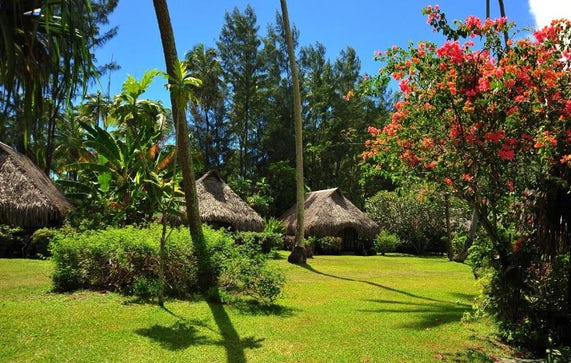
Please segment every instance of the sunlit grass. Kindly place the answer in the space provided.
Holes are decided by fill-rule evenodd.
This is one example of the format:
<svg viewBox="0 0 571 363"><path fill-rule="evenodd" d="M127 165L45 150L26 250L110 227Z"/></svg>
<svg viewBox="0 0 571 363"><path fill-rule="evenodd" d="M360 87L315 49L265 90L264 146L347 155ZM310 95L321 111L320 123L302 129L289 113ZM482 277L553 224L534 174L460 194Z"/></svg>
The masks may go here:
<svg viewBox="0 0 571 363"><path fill-rule="evenodd" d="M453 361L483 361L487 355L501 356L505 348L489 339L494 328L485 322L460 323L463 312L470 310L472 299L478 292L468 266L448 262L443 258L422 258L399 256L318 256L309 260L306 266L291 265L284 259L270 262L285 272L288 281L283 296L274 309L266 311L209 304L200 299L193 301L170 300L164 309L112 293L79 292L71 294L57 294L50 292L50 274L53 267L50 261L0 260L0 361L155 362L432 362L443 357Z"/></svg>

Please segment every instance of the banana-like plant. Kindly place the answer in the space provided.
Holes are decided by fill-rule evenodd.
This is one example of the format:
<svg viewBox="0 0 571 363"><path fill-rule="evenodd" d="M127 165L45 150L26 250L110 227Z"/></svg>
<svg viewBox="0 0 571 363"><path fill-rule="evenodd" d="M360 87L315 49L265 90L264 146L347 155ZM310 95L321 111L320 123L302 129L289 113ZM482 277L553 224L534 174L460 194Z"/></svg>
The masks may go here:
<svg viewBox="0 0 571 363"><path fill-rule="evenodd" d="M123 92L115 97L109 111L108 119L113 118L118 126L109 130L104 129L95 122L78 121L84 133L83 149L90 151L82 154L84 158L63 167L62 172L73 172L75 180L67 179L61 180L60 184L66 189L68 197L72 198L79 202L85 212L97 212L106 217L104 222L119 225L147 222L152 219L154 214L164 209L161 205L164 201L167 188L173 189L175 184L170 182L178 178L169 167L173 162L176 154L174 147L165 145L165 121L168 120L167 111L160 103L147 100L138 100L139 96L144 92L158 72L150 70L139 82L130 76L123 86Z"/></svg>

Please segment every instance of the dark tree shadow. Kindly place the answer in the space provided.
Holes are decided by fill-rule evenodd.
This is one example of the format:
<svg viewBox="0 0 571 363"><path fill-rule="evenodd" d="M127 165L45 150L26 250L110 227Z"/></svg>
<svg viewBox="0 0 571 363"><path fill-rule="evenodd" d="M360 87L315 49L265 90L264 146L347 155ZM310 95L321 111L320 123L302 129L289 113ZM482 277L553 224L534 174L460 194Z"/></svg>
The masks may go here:
<svg viewBox="0 0 571 363"><path fill-rule="evenodd" d="M452 302L419 295L366 280L359 280L330 274L319 271L307 264L303 264L298 265L312 272L325 276L346 281L362 283L396 293L401 295L420 300L419 302L415 302L395 300L368 300L384 305L395 304L408 306L409 308L402 308L396 309L384 308L368 310L359 310L364 312L418 314L415 321L403 325L403 327L423 330L456 321L460 321L465 311L472 307L468 304L457 302ZM467 297L462 294L457 294L459 298Z"/></svg>
<svg viewBox="0 0 571 363"><path fill-rule="evenodd" d="M177 319L175 323L170 326L153 325L151 328L139 329L135 331L139 335L147 337L159 343L163 348L171 350L182 350L194 345L215 345L224 347L226 352L226 361L229 363L246 363L245 349L253 349L260 348L264 339L252 336L241 338L233 325L224 305L217 303L207 302L212 314L216 327L211 327L206 320L188 319L174 312L166 307L161 307L165 312ZM220 335L220 340L212 339L200 334L200 329L204 329Z"/></svg>
<svg viewBox="0 0 571 363"><path fill-rule="evenodd" d="M223 305L219 303L207 302L222 338L221 342L226 351L227 363L246 363L245 349L251 349L260 348L264 339L256 338L252 336L243 338L241 338L232 323Z"/></svg>
<svg viewBox="0 0 571 363"><path fill-rule="evenodd" d="M150 328L140 329L136 330L136 333L149 338L160 343L163 348L171 350L181 350L193 345L213 344L213 342L204 336L198 335L198 330L193 326L185 321L179 320L169 327L165 326L155 325Z"/></svg>
<svg viewBox="0 0 571 363"><path fill-rule="evenodd" d="M375 313L401 313L409 315L415 315L415 319L409 323L403 324L401 327L421 330L425 330L449 323L454 322L459 322L467 309L464 305L452 303L413 303L406 301L378 300L366 300L371 302L375 302L384 305L405 305L406 308L384 308L364 310L359 311Z"/></svg>
<svg viewBox="0 0 571 363"><path fill-rule="evenodd" d="M241 314L254 316L263 315L267 316L272 315L283 317L292 317L296 309L293 308L275 304L269 306L261 304L254 300L244 300L237 301L232 303L233 308L237 309Z"/></svg>
<svg viewBox="0 0 571 363"><path fill-rule="evenodd" d="M339 276L334 275L326 273L316 270L311 266L307 264L302 264L297 266L299 266L304 268L312 272L325 276L346 281L363 283L379 288L400 294L414 298L428 301L444 303L451 304L450 302L414 294L406 291L386 286L373 282L365 280L360 280ZM470 307L466 304L458 304L463 305L466 307Z"/></svg>

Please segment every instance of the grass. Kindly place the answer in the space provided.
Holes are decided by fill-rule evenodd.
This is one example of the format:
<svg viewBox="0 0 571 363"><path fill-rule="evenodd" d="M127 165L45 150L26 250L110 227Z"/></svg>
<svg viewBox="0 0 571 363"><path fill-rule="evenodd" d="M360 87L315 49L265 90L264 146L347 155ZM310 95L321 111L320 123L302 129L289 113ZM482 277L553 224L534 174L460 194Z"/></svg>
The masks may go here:
<svg viewBox="0 0 571 363"><path fill-rule="evenodd" d="M0 259L0 362L151 362L155 361L184 362L430 362L440 359L451 361L492 361L487 357L509 355L509 351L489 338L494 330L487 322L460 323L463 313L470 310L472 300L478 292L468 266L448 262L443 258L422 258L399 256L317 256L304 266L290 265L284 258L270 262L284 271L288 280L283 296L275 307L265 312L246 306L240 308L208 303L200 299L192 301L169 300L164 308L112 293L78 292L70 294L50 293L52 262Z"/></svg>

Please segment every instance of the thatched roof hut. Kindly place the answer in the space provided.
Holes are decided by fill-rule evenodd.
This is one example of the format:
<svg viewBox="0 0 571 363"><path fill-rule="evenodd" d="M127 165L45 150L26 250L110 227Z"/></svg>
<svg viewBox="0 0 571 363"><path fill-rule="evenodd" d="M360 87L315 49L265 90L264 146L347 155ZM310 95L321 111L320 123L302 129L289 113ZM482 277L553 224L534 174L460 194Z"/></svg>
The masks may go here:
<svg viewBox="0 0 571 363"><path fill-rule="evenodd" d="M264 225L263 220L257 212L253 209L232 190L223 180L218 171L211 170L196 181L197 192L199 205L199 213L203 222L219 227L229 227L234 230L250 231L254 231L258 232L263 231Z"/></svg>
<svg viewBox="0 0 571 363"><path fill-rule="evenodd" d="M0 142L0 224L5 224L27 228L37 228L61 224L66 213L71 207L63 195L52 181L27 157L15 151L4 143Z"/></svg>
<svg viewBox="0 0 571 363"><path fill-rule="evenodd" d="M370 240L374 239L380 229L376 223L360 210L349 200L343 195L339 188L333 188L319 191L310 192L305 195L304 212L304 234L308 236L324 237L325 236L336 236L344 238L344 245L350 248L355 239ZM295 205L285 212L281 218L286 225L286 233L290 235L295 235L297 226L296 205Z"/></svg>

